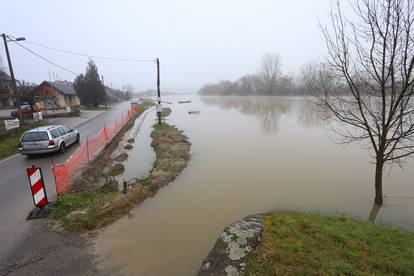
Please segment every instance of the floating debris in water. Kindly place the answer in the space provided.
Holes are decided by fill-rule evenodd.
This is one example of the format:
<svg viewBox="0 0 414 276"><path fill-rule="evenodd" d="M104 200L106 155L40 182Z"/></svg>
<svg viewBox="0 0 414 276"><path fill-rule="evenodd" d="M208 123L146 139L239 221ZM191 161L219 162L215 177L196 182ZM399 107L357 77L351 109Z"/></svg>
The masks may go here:
<svg viewBox="0 0 414 276"><path fill-rule="evenodd" d="M124 149L129 150L130 150L134 147L130 144L128 144L124 146Z"/></svg>

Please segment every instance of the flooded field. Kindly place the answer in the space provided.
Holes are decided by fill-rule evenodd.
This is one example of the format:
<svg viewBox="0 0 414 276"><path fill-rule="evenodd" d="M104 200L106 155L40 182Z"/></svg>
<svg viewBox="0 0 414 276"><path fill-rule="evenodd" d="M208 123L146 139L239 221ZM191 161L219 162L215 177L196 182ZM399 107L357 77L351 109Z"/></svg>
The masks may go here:
<svg viewBox="0 0 414 276"><path fill-rule="evenodd" d="M325 213L343 214L366 221L371 213L374 195L374 169L368 151L357 145L342 146L333 142L328 127L306 98L270 97L199 97L178 96L165 99L172 102L172 112L167 121L185 132L192 143L192 158L188 166L174 182L159 191L155 197L145 201L133 211L132 215L123 218L102 231L96 244L96 253L105 258L105 265L110 267L116 272L133 275L194 275L224 227L233 221L250 214L274 210L315 211ZM384 177L384 193L387 197L385 206L378 211L377 221L402 227L414 231L414 178L413 161L409 161L403 171L399 167L387 168ZM133 154L129 159L124 177L133 177L134 171L142 173L150 168L153 161L149 146L149 134L155 118L151 112L136 139ZM191 99L192 103L178 104L179 100ZM189 115L188 111L200 111Z"/></svg>

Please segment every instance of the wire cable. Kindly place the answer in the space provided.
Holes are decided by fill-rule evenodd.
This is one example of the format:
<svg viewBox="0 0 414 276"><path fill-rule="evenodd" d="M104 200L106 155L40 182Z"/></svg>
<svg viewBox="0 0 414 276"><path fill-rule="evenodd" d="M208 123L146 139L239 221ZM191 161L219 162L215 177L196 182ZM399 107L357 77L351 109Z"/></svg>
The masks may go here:
<svg viewBox="0 0 414 276"><path fill-rule="evenodd" d="M61 49L45 45L30 41L26 40L25 41L25 42L36 46L64 53L78 56L94 58L94 59L109 60L113 61L132 62L155 62L155 59L132 59L122 58L108 57L92 55L72 51L68 50Z"/></svg>
<svg viewBox="0 0 414 276"><path fill-rule="evenodd" d="M62 70L72 74L76 76L78 74L57 64L38 54L32 50L22 45L16 41L14 42L21 47L34 55L47 62L61 69Z"/></svg>

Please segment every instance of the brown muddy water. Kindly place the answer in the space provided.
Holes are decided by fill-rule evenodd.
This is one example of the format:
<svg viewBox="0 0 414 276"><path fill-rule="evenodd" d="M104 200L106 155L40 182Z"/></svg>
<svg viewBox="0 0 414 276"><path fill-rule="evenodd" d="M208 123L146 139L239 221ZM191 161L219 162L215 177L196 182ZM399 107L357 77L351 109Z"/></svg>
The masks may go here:
<svg viewBox="0 0 414 276"><path fill-rule="evenodd" d="M123 188L122 183L130 180L143 178L148 174L156 157L151 145L152 138L151 140L150 134L156 116L155 107L145 111L139 118L137 118L133 126L124 136L121 146L113 154L113 158L123 153L129 154L126 162L121 162L125 168L124 172L116 177L120 190ZM126 140L134 139L132 150L127 150L122 146L129 144Z"/></svg>
<svg viewBox="0 0 414 276"><path fill-rule="evenodd" d="M188 166L174 182L159 191L155 197L145 201L133 211L133 215L124 217L103 230L99 235L96 244L96 253L104 259L104 266L114 272L130 275L194 275L226 225L249 214L275 210L312 211L343 215L364 220L368 219L373 203L374 192L373 188L374 168L367 150L358 145L341 146L332 141L332 135L321 114L314 111L308 99L296 97L199 97L176 96L165 99L174 102L171 106L173 111L167 121L184 131L192 143L192 158ZM414 163L411 159L403 169L393 167L389 176L389 166L384 176L384 192L387 197L385 206L379 210L377 221L402 227L414 232ZM141 130L143 137L149 135L155 117L148 117L148 123ZM130 162L127 166L139 169L147 165L143 160ZM191 104L177 104L178 100L190 99ZM189 115L188 110L200 110L199 115Z"/></svg>

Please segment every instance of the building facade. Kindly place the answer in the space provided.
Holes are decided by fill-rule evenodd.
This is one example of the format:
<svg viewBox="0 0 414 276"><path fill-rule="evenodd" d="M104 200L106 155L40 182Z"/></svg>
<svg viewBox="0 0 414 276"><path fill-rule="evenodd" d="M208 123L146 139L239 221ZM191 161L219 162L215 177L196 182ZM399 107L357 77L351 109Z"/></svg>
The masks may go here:
<svg viewBox="0 0 414 276"><path fill-rule="evenodd" d="M40 106L44 108L65 107L71 107L80 104L80 100L76 94L74 87L72 82L62 81L56 81L52 82L48 81L44 81L34 90L34 94L36 101Z"/></svg>

